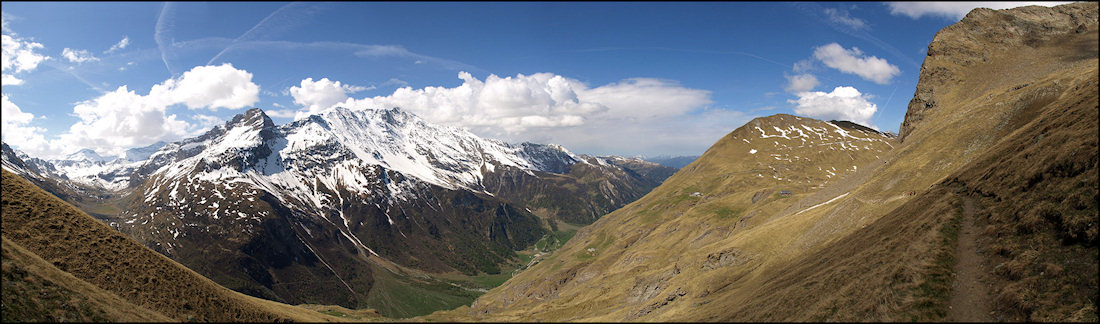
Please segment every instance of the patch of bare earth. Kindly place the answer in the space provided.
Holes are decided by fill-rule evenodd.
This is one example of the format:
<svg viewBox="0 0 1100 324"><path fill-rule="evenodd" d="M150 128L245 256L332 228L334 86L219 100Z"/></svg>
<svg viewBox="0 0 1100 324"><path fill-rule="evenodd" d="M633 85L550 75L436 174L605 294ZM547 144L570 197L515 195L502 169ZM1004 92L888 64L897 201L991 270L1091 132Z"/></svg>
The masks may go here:
<svg viewBox="0 0 1100 324"><path fill-rule="evenodd" d="M955 276L949 303L949 308L947 320L959 322L987 322L992 320L990 315L992 307L988 293L987 280L985 276L987 269L983 258L978 252L978 230L974 225L974 216L977 210L974 200L969 197L963 197L963 218L960 223L960 229L956 251L957 262L954 267Z"/></svg>

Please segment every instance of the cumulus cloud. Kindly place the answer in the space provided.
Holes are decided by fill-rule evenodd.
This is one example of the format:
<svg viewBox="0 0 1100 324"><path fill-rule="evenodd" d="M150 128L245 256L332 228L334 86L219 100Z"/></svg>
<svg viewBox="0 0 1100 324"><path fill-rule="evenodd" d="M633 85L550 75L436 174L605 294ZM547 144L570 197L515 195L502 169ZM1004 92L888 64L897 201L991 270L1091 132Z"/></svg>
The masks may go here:
<svg viewBox="0 0 1100 324"><path fill-rule="evenodd" d="M9 74L2 74L2 76L0 76L0 85L6 86L11 85L21 85L24 81L13 75Z"/></svg>
<svg viewBox="0 0 1100 324"><path fill-rule="evenodd" d="M299 112L289 109L278 109L276 110L266 110L265 113L271 117L288 118L292 118L296 116Z"/></svg>
<svg viewBox="0 0 1100 324"><path fill-rule="evenodd" d="M110 53L126 48L129 44L129 40L128 36L124 36L124 38L114 45L112 45L109 49L104 52L106 53Z"/></svg>
<svg viewBox="0 0 1100 324"><path fill-rule="evenodd" d="M846 49L837 43L831 43L814 49L814 57L822 62L827 66L841 71L846 73L855 74L866 80L881 84L888 84L893 77L901 73L897 66L889 64L886 60L873 56L864 56L863 52L854 47L850 50Z"/></svg>
<svg viewBox="0 0 1100 324"><path fill-rule="evenodd" d="M237 69L228 63L216 66L211 65L195 67L191 70L184 73L178 78L168 80L161 84L155 85L149 95L165 102L164 106L180 103L184 104L190 109L197 109L206 108L214 111L220 108L238 109L249 106L259 100L259 86L252 82L252 74L244 70Z"/></svg>
<svg viewBox="0 0 1100 324"><path fill-rule="evenodd" d="M709 91L683 87L674 81L646 78L634 78L592 88L580 81L551 73L500 77L492 74L481 80L466 72L459 72L457 77L464 82L456 87L397 88L392 94L358 99L353 97L329 105L331 99L341 96L335 81L306 81L295 93L295 103L302 107L298 114L299 119L311 112L338 106L354 109L385 109L396 107L412 112L433 123L463 127L483 136L511 141L526 141L561 144L581 152L597 151L630 154L657 149L667 149L671 152L689 153L704 149L711 141L694 148L669 144L683 134L701 132L680 120L702 118L699 110L711 103ZM724 119L721 127L705 129L716 139L733 129L737 120ZM301 91L323 84L329 96L313 96L318 100L304 100Z"/></svg>
<svg viewBox="0 0 1100 324"><path fill-rule="evenodd" d="M191 109L207 108L214 111L220 108L236 109L246 107L258 101L258 86L251 82L251 73L233 68L229 63L218 66L198 66L177 77L153 86L147 95L138 94L124 85L99 97L77 103L72 112L80 119L68 131L57 139L58 146L73 150L81 148L90 148L102 155L121 155L128 147L148 145L163 140L175 140L183 137L196 135L209 127L221 122L218 118L201 114L191 117L193 124L167 112L169 106L182 104ZM65 152L53 152L54 156Z"/></svg>
<svg viewBox="0 0 1100 324"><path fill-rule="evenodd" d="M288 92L294 99L294 103L301 105L306 109L298 113L298 118L303 118L321 111L348 99L348 93L355 93L369 89L365 87L343 84L339 81L330 81L326 77L314 82L312 78L308 78L301 81L300 86L296 86L289 88Z"/></svg>
<svg viewBox="0 0 1100 324"><path fill-rule="evenodd" d="M813 59L805 59L797 62L793 65L792 70L797 73L814 70Z"/></svg>
<svg viewBox="0 0 1100 324"><path fill-rule="evenodd" d="M1024 6L1035 5L1051 7L1072 2L890 2L888 4L891 14L908 16L913 19L918 19L924 16L931 16L959 20L972 10L976 8L1005 9L1014 8Z"/></svg>
<svg viewBox="0 0 1100 324"><path fill-rule="evenodd" d="M68 48L64 48L62 52L62 56L71 62L76 63L81 63L91 61L99 61L99 59L92 55L89 51L85 50L75 50Z"/></svg>
<svg viewBox="0 0 1100 324"><path fill-rule="evenodd" d="M15 104L9 99L8 95L2 95L2 101L0 101L0 121L2 121L2 125L0 125L0 137L2 141L34 156L41 156L39 154L52 151L51 144L44 137L45 129L38 127L34 127L29 125L35 117L33 114L24 112Z"/></svg>
<svg viewBox="0 0 1100 324"><path fill-rule="evenodd" d="M797 75L791 76L786 76L789 82L786 88L787 92L797 93L809 91L816 87L819 83L816 77L811 74L801 74Z"/></svg>
<svg viewBox="0 0 1100 324"><path fill-rule="evenodd" d="M841 86L828 93L819 91L798 93L798 100L788 100L788 102L796 104L795 113L824 120L846 120L868 126L874 126L870 124L872 116L876 113L877 109L876 105L868 101L868 96L860 93L855 87Z"/></svg>
<svg viewBox="0 0 1100 324"><path fill-rule="evenodd" d="M18 85L24 82L13 74L15 74L34 70L41 62L50 58L47 56L36 52L44 48L43 44L5 34L2 34L0 41L0 47L2 47L2 55L0 55L0 70L3 74L3 85Z"/></svg>
<svg viewBox="0 0 1100 324"><path fill-rule="evenodd" d="M201 133L206 131L217 125L224 123L223 120L215 116L206 115L202 114L196 114L191 117L196 123L191 125L194 135L201 135Z"/></svg>
<svg viewBox="0 0 1100 324"><path fill-rule="evenodd" d="M850 17L847 11L839 10L832 8L825 8L824 12L830 21L844 25L849 27L853 29L860 30L868 28L866 22L858 18Z"/></svg>
<svg viewBox="0 0 1100 324"><path fill-rule="evenodd" d="M95 99L79 102L72 111L81 120L71 126L67 134L61 134L60 141L70 148L92 148L102 155L119 155L128 147L146 145L168 138L178 138L188 134L188 123L177 119L176 115L166 115L164 101L156 97L139 95L125 86L122 86Z"/></svg>
<svg viewBox="0 0 1100 324"><path fill-rule="evenodd" d="M460 72L458 76L464 82L455 88L427 87L420 89L400 88L390 95L359 99L348 99L336 105L357 109L370 109L398 107L411 111L435 123L466 127L493 136L522 133L539 129L584 126L590 119L625 118L634 120L677 115L710 103L709 91L685 88L671 81L644 78L630 79L591 89L580 81L549 73L500 77L492 74L482 81L465 72Z"/></svg>

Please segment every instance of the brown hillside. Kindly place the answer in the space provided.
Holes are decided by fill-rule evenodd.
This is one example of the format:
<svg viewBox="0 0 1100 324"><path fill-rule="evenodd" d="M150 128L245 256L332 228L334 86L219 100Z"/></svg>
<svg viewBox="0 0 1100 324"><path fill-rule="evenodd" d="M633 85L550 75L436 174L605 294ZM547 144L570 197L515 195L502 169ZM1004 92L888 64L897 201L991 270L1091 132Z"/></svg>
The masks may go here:
<svg viewBox="0 0 1100 324"><path fill-rule="evenodd" d="M790 198L772 196L780 186L765 186L750 179L761 167L788 171L786 179L813 175L813 165L761 160L746 164L742 147L736 145L752 123L732 132L644 198L608 215L580 232L555 254L478 299L472 307L437 313L425 319L480 320L716 321L992 321L999 320L1096 321L1097 278L1097 73L1097 3L1078 3L1051 8L1031 7L997 11L977 9L959 23L936 34L902 130L905 142L858 165L858 169L828 183L793 188ZM703 192L697 199L685 194Z"/></svg>
<svg viewBox="0 0 1100 324"><path fill-rule="evenodd" d="M49 263L4 237L2 246L3 272L3 316L6 321L12 320L42 322L90 322L94 321L165 322L173 320L164 315L131 303L58 269Z"/></svg>
<svg viewBox="0 0 1100 324"><path fill-rule="evenodd" d="M68 304L89 305L83 316L71 320L124 320L133 319L162 320L168 318L183 321L331 321L340 319L312 311L247 296L224 288L130 239L4 169L2 181L2 211L5 263L5 320L60 320L54 313L63 314ZM61 305L54 309L42 309L50 314L25 313L25 318L9 318L7 301L9 266L13 275L26 271L21 283L28 293L52 294L53 298L70 298L60 300ZM34 255L71 276L66 276L34 262ZM50 283L59 287L35 288L33 283L39 278L48 278ZM128 304L141 306L134 309L117 309ZM96 303L84 304L81 300L96 300ZM158 313L142 312L141 307ZM24 249L33 256L21 254ZM24 297L32 301L40 297ZM9 248L8 242L16 243ZM12 257L7 257L10 248ZM94 285L98 290L85 285Z"/></svg>

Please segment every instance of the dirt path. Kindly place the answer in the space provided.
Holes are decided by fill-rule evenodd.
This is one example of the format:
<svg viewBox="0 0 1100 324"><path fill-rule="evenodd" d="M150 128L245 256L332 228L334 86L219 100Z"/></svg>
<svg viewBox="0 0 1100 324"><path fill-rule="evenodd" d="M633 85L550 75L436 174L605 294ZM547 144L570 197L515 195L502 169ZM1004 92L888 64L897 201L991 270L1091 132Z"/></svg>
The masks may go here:
<svg viewBox="0 0 1100 324"><path fill-rule="evenodd" d="M987 322L992 321L990 316L991 308L987 285L983 282L985 270L983 263L983 259L977 252L976 240L978 235L977 228L973 225L974 215L977 209L974 200L968 197L963 197L963 215L960 224L956 254L957 262L954 268L955 278L950 299L950 308L946 319L950 321L963 322Z"/></svg>

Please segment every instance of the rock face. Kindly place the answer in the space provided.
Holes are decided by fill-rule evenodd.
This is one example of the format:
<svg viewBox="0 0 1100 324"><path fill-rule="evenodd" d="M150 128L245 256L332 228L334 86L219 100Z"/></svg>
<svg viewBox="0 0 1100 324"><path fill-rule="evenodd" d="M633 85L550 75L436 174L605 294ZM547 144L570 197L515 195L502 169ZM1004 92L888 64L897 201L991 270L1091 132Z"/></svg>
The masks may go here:
<svg viewBox="0 0 1100 324"><path fill-rule="evenodd" d="M937 33L928 48L927 55L920 71L919 83L899 131L899 140L903 141L923 119L927 111L935 108L939 94L949 91L952 85L965 81L967 76L959 73L962 69L986 62L1010 49L1022 46L1035 47L1041 44L1062 39L1068 34L1082 33L1097 25L1098 15L1088 2L1084 2L1051 8L1036 6L1023 7L1009 10L993 10L986 8L978 8L972 11L959 22L943 29Z"/></svg>
<svg viewBox="0 0 1100 324"><path fill-rule="evenodd" d="M4 167L35 179L69 200L86 202L77 204L145 245L236 291L289 303L337 304L349 307L367 307L373 299L374 273L384 265L432 273L497 274L502 266L515 262L515 250L523 250L547 233L549 222L590 223L605 213L641 197L671 173L671 169L633 159L576 155L560 146L526 143L515 145L482 138L456 128L433 125L399 109L355 111L339 108L285 125L277 125L259 109L252 109L198 137L134 150L126 156L148 158L142 161L89 159L93 152L53 163L33 159L4 146ZM87 198L80 190L97 194ZM113 214L102 206L115 206Z"/></svg>
<svg viewBox="0 0 1100 324"><path fill-rule="evenodd" d="M931 46L899 140L853 128L843 130L860 139L883 138L884 143L859 150L865 141L849 138L845 145L834 145L802 127L784 122L796 116L774 116L754 120L719 140L702 156L641 199L601 218L544 260L478 299L470 308L434 314L426 320L589 321L951 321L954 297L987 303L979 321L1091 321L1096 318L1097 282L1097 214L1098 68L1097 2L994 11L978 8L959 23L940 31ZM975 255L967 264L977 264L982 289L962 290L955 259ZM960 236L962 222L973 223L975 230Z"/></svg>

